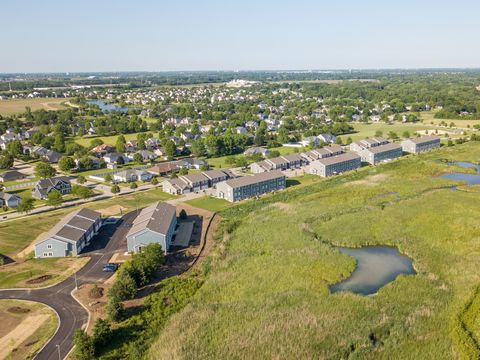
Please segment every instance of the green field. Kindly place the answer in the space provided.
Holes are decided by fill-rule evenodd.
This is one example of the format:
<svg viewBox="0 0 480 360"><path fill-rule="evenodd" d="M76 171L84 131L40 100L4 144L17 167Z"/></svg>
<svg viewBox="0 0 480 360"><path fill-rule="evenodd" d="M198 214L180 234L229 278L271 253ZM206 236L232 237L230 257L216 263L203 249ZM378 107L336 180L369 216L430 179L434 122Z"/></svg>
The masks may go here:
<svg viewBox="0 0 480 360"><path fill-rule="evenodd" d="M430 125L420 124L422 123L411 124L405 123L407 124L400 123L388 124L381 122L376 123L368 123L370 124L357 123L353 124L356 133L344 135L341 135L341 138L345 141L349 136L353 141L357 141L369 137L374 137L376 132L379 131L383 132L383 137L387 137L388 133L391 131L395 132L400 138L406 130L410 133L410 136L414 136L416 131L423 131L429 129L435 129L439 127Z"/></svg>
<svg viewBox="0 0 480 360"><path fill-rule="evenodd" d="M108 136L88 136L88 135L81 138L74 138L75 142L83 146L88 147L93 139L99 139L103 141L103 143L113 146L115 146L116 141L118 137L118 135ZM125 137L126 141L137 139L137 135L141 133L132 133L130 134L124 134L123 136Z"/></svg>
<svg viewBox="0 0 480 360"><path fill-rule="evenodd" d="M480 161L480 143L468 143L418 156L409 156L394 162L302 186L295 186L282 192L228 208L220 213L225 224L223 233L218 234L219 242L212 260L212 268L204 284L184 309L172 316L150 349L149 359L227 359L300 359L472 359L480 357L480 300L477 288L480 284L479 260L480 256L480 192L451 191L452 181L436 178L439 174L459 170L442 163L439 159ZM355 267L353 259L335 250L334 245L359 246L368 244L393 245L412 258L418 274L414 276L401 276L380 290L376 296L366 297L349 293L330 294L328 286L348 276Z"/></svg>
<svg viewBox="0 0 480 360"><path fill-rule="evenodd" d="M41 109L48 110L56 110L65 109L69 107L62 104L68 101L68 98L33 98L31 99L25 99L3 100L0 101L0 115L10 115L18 113L24 113L26 107L30 107L32 111Z"/></svg>
<svg viewBox="0 0 480 360"><path fill-rule="evenodd" d="M206 196L204 197L195 199L187 201L186 203L199 208L214 212L218 212L223 210L233 205L233 204L227 201L222 199L218 199L210 196Z"/></svg>

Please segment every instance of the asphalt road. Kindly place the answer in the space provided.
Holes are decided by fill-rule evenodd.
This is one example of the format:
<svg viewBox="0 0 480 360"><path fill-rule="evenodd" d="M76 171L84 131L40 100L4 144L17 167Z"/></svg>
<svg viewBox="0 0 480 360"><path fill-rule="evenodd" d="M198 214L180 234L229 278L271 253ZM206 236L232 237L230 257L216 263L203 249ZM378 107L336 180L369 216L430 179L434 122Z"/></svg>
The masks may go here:
<svg viewBox="0 0 480 360"><path fill-rule="evenodd" d="M56 311L60 320L60 326L51 340L36 354L35 359L42 360L56 360L65 358L71 349L74 332L88 322L88 312L70 295L77 283L78 286L87 283L101 283L113 274L103 272L103 265L108 262L112 255L116 252L126 252L126 242L125 237L136 215L136 210L123 216L117 224L103 226L98 235L91 241L91 245L85 250L82 256L90 256L89 262L75 274L58 284L44 289L22 289L0 290L0 299L15 299L35 301L48 305Z"/></svg>

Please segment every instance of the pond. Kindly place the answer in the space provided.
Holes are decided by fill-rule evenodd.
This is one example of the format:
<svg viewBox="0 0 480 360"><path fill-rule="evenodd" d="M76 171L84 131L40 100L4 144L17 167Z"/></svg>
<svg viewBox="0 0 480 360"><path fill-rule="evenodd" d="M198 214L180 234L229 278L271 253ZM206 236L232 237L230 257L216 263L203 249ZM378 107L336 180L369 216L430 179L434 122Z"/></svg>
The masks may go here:
<svg viewBox="0 0 480 360"><path fill-rule="evenodd" d="M97 105L103 113L104 112L111 112L113 111L126 112L130 109L127 107L123 107L113 104L107 103L101 100L88 100L87 103L90 104Z"/></svg>
<svg viewBox="0 0 480 360"><path fill-rule="evenodd" d="M404 274L411 275L416 274L412 259L400 253L397 248L386 246L367 246L360 248L352 248L338 247L337 249L342 253L350 255L356 259L356 267L352 274L346 279L330 287L330 291L333 293L341 291L349 291L363 295L371 295L377 293L378 290L387 284L395 280L399 275Z"/></svg>
<svg viewBox="0 0 480 360"><path fill-rule="evenodd" d="M439 177L451 180L459 181L463 181L471 185L475 185L480 184L480 174L458 173L448 173ZM478 172L480 172L480 165L475 164L468 162L453 162L448 165L455 165L459 166L463 168L474 168Z"/></svg>

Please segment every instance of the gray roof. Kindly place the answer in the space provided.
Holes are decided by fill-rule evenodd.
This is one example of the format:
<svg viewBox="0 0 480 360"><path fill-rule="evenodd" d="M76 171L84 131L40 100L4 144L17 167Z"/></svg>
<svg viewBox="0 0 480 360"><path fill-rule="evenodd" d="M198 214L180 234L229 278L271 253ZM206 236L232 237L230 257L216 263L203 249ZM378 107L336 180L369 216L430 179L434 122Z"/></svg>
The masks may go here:
<svg viewBox="0 0 480 360"><path fill-rule="evenodd" d="M284 178L286 176L280 171L271 171L248 176L241 177L225 181L225 183L233 188L245 186L254 184L265 181L272 180L280 178Z"/></svg>
<svg viewBox="0 0 480 360"><path fill-rule="evenodd" d="M440 138L436 136L432 136L431 135L427 136L424 136L416 138L411 138L404 141L411 141L416 144L419 144L434 141L440 141Z"/></svg>
<svg viewBox="0 0 480 360"><path fill-rule="evenodd" d="M284 159L289 162L297 161L301 161L303 160L300 154L291 154L282 156L280 156Z"/></svg>
<svg viewBox="0 0 480 360"><path fill-rule="evenodd" d="M157 202L143 209L134 221L132 228L128 231L127 237L132 236L141 231L148 230L156 232L160 234L166 235L171 224L172 219L175 215L176 211L174 206L163 202Z"/></svg>
<svg viewBox="0 0 480 360"><path fill-rule="evenodd" d="M13 198L19 200L21 200L21 197L15 194L12 194L4 192L0 192L0 199L7 201Z"/></svg>
<svg viewBox="0 0 480 360"><path fill-rule="evenodd" d="M206 176L201 173L194 173L196 174L192 174L181 176L179 178L188 183L204 182L209 180Z"/></svg>
<svg viewBox="0 0 480 360"><path fill-rule="evenodd" d="M208 170L201 173L207 177L207 178L212 179L224 177L226 176L228 177L230 176L223 171L221 170Z"/></svg>
<svg viewBox="0 0 480 360"><path fill-rule="evenodd" d="M387 143L387 144L371 147L364 150L370 152L374 154L380 153L393 150L401 150L401 146L399 144L391 143Z"/></svg>
<svg viewBox="0 0 480 360"><path fill-rule="evenodd" d="M1 174L0 175L1 178L5 180L3 181L11 181L23 178L27 177L26 176L26 175L18 171L14 170L12 171L7 171Z"/></svg>
<svg viewBox="0 0 480 360"><path fill-rule="evenodd" d="M76 242L80 240L83 234L85 234L101 216L99 212L84 208L82 208L68 214L51 229L39 242L42 242L50 237L62 241Z"/></svg>
<svg viewBox="0 0 480 360"><path fill-rule="evenodd" d="M319 159L314 162L315 163L319 163L325 165L325 166L343 162L346 161L357 159L362 159L357 154L350 152L346 153L345 153L335 156L328 157Z"/></svg>

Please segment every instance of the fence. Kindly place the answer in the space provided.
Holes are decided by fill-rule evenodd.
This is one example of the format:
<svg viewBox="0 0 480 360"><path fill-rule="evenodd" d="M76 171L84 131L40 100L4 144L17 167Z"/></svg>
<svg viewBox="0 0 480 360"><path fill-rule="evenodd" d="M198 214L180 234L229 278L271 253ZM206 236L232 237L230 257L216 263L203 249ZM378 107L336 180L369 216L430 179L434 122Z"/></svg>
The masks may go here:
<svg viewBox="0 0 480 360"><path fill-rule="evenodd" d="M33 187L37 184L37 181L33 181L31 182L25 182L17 184L6 186L5 185L4 190L8 191L10 190L14 190L22 188Z"/></svg>

